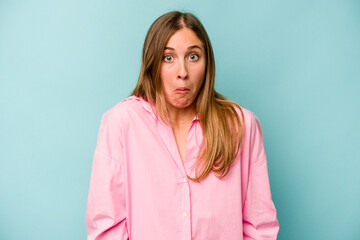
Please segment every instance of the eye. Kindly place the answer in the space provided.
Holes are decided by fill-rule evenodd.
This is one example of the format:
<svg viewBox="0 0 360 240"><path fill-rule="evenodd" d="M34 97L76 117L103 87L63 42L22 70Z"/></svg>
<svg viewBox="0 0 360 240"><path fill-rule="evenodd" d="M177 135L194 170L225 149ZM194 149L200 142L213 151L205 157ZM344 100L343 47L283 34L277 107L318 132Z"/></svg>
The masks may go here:
<svg viewBox="0 0 360 240"><path fill-rule="evenodd" d="M169 55L165 55L163 58L164 61L167 62L171 62L173 60L173 56Z"/></svg>
<svg viewBox="0 0 360 240"><path fill-rule="evenodd" d="M189 55L189 59L192 61L195 61L199 59L199 55L197 54L192 53L192 54Z"/></svg>

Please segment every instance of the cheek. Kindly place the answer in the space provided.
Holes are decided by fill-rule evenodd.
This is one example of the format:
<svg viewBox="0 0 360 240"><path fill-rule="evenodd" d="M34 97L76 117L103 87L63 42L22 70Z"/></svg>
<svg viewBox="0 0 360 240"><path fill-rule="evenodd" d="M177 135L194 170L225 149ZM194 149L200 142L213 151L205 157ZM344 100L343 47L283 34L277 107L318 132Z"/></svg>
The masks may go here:
<svg viewBox="0 0 360 240"><path fill-rule="evenodd" d="M198 76L203 75L204 77L205 73L206 64L204 59L202 59L200 63L199 61L198 63L194 68L194 73L195 71Z"/></svg>
<svg viewBox="0 0 360 240"><path fill-rule="evenodd" d="M205 76L205 67L201 67L203 68L199 68L195 71L197 72L194 72L195 76L194 76L196 80L196 84L197 84L199 88L201 86L204 80Z"/></svg>
<svg viewBox="0 0 360 240"><path fill-rule="evenodd" d="M171 84L171 78L172 74L170 70L165 68L161 68L160 75L160 77L164 93L168 92Z"/></svg>

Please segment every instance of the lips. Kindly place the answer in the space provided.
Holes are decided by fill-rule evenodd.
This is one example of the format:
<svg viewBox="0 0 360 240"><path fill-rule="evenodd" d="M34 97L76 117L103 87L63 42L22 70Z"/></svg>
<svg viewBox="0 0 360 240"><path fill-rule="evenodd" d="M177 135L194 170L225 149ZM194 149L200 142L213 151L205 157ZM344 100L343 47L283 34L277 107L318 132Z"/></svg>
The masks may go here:
<svg viewBox="0 0 360 240"><path fill-rule="evenodd" d="M175 91L175 92L182 93L189 92L190 90L190 89L183 87L179 88L178 87Z"/></svg>

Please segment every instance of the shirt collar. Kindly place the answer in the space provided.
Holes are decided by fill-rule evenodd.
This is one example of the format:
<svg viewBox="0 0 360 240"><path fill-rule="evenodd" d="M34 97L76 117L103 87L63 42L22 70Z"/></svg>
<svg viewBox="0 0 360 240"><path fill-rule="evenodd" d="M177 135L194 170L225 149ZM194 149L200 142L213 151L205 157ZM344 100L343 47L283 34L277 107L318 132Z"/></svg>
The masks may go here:
<svg viewBox="0 0 360 240"><path fill-rule="evenodd" d="M196 114L196 115L193 120L194 121L200 121L199 114Z"/></svg>
<svg viewBox="0 0 360 240"><path fill-rule="evenodd" d="M135 95L131 96L130 95L129 99L134 99L140 101L143 108L154 117L157 118L158 115L157 114L156 108L155 106L151 106L151 104L147 101L140 97L134 96ZM193 120L191 121L200 121L199 114L196 114Z"/></svg>
<svg viewBox="0 0 360 240"><path fill-rule="evenodd" d="M142 98L143 97L140 97L133 95L128 98L128 99L133 100L135 100L140 101L141 105L145 111L152 115L155 119L157 115L156 112L155 106L152 107L150 103Z"/></svg>

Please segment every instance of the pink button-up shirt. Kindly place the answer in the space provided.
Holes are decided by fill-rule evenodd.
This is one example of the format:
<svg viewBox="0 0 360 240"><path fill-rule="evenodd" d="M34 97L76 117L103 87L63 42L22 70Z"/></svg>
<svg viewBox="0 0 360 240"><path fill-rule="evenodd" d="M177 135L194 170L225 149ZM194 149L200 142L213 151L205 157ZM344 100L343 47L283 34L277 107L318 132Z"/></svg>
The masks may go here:
<svg viewBox="0 0 360 240"><path fill-rule="evenodd" d="M184 164L181 159L171 127L157 118L148 102L140 98L132 96L116 105L104 114L100 127L98 140L93 160L86 217L88 240L229 240L269 240L276 239L279 228L275 207L271 197L266 160L260 123L253 113L243 108L245 119L245 131L243 148L240 156L233 164L227 176L221 180L211 172L201 182L194 182L187 179L186 174L195 177L195 170L192 166L196 160L203 137L199 119L195 117L189 128L186 145L186 153Z"/></svg>

